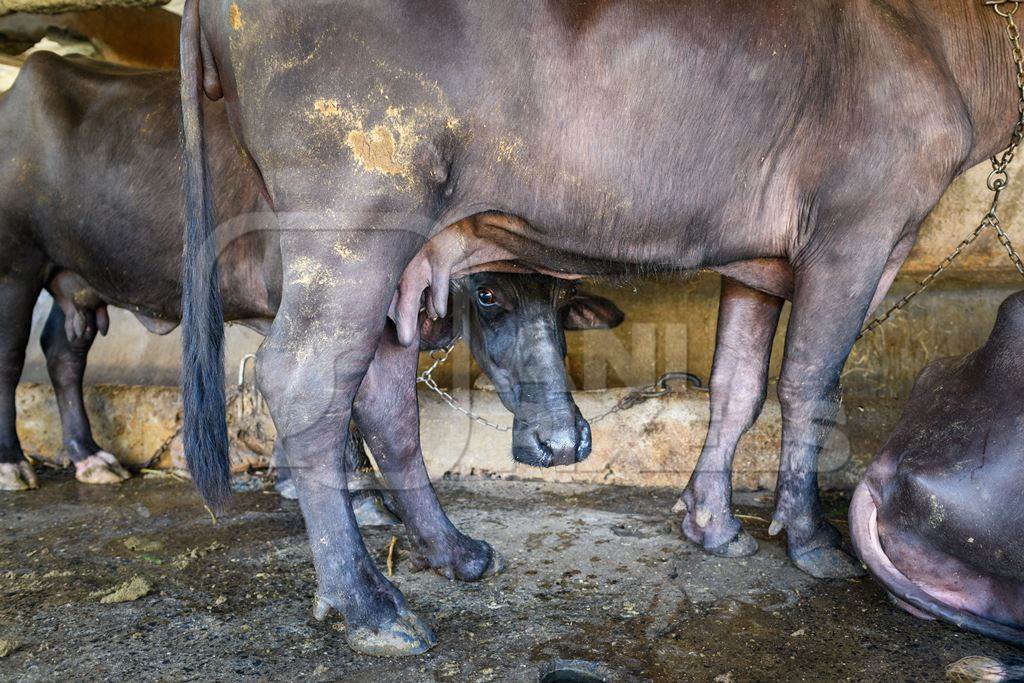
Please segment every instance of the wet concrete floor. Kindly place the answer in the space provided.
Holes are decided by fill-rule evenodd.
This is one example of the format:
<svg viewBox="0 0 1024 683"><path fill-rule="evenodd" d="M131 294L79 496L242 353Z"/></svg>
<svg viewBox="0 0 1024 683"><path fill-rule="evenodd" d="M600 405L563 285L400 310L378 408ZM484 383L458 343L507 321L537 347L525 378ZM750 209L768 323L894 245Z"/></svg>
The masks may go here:
<svg viewBox="0 0 1024 683"><path fill-rule="evenodd" d="M490 542L509 559L506 573L480 584L451 583L431 573L411 573L403 559L404 539L400 539L394 580L415 610L434 626L440 644L424 657L394 660L356 656L345 647L341 620L313 621L311 612L314 578L298 506L265 491L237 494L232 514L214 523L187 483L161 478L136 479L116 489L85 487L63 472L48 472L37 492L0 497L0 679L27 681L78 680L174 680L535 681L552 659L584 660L601 665L611 680L729 681L941 680L948 665L966 656L1013 657L1013 649L939 624L920 622L890 606L883 592L870 580L813 581L787 563L781 539L767 538L768 502L766 496L742 495L740 509L762 549L755 557L739 561L709 557L681 541L671 509L675 496L672 491L497 481L442 482L439 495L457 526ZM138 578L150 593L127 603L102 602L104 596ZM366 533L369 550L382 566L394 532L381 528ZM832 518L845 518L844 498L827 500Z"/></svg>

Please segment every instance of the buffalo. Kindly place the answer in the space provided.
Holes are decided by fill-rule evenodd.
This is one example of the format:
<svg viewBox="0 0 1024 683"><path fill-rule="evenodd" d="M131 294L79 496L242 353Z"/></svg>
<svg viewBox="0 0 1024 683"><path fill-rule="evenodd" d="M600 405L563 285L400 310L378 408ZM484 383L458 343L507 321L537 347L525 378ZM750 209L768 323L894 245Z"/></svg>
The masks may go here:
<svg viewBox="0 0 1024 683"><path fill-rule="evenodd" d="M814 577L850 576L862 571L822 512L817 487L817 460L838 408L840 371L868 314L884 298L923 221L955 176L1004 147L1016 123L1018 94L1002 21L977 0L816 0L740 0L445 0L441 2L309 0L301 8L258 0L189 0L182 21L182 93L187 215L184 305L186 450L198 488L214 507L228 492L216 217L200 105L203 95L225 100L231 126L257 173L281 228L280 249L285 281L279 310L258 358L258 378L293 467L317 570L319 599L344 614L349 645L363 652L410 655L429 648L428 629L365 555L345 492L339 424L348 420L364 377L373 376L380 344L416 347L420 308L444 316L452 277L505 262L560 277L717 269L749 295L730 313L750 330L716 359L719 386L742 390L716 404L716 435L684 497L691 504L686 536L723 555L751 552L727 503L732 447L761 405L764 368L763 340L785 298L793 303L778 391L783 413L782 457L771 533L785 530L791 560ZM530 464L555 464L526 449L516 454Z"/></svg>
<svg viewBox="0 0 1024 683"><path fill-rule="evenodd" d="M22 452L15 429L14 392L21 373L35 299L47 287L55 301L41 338L61 411L65 452L75 464L79 480L110 484L129 476L93 439L81 394L87 354L96 336L108 328L107 305L127 308L153 332L167 334L180 320L182 231L181 172L178 162L178 73L140 70L41 53L30 56L13 88L0 99L0 135L10 143L0 169L7 191L0 214L0 244L4 245L0 291L6 323L0 330L3 359L0 387L0 488L32 488L36 479ZM515 416L522 443L551 458L586 458L590 436L580 448L578 434L587 428L571 398L562 359L565 353L564 330L616 326L624 316L611 301L577 292L574 283L530 274L479 271L460 280L447 317L422 320L422 344L427 348L444 347L461 334ZM420 454L414 378L419 349L381 344L377 372L365 381L357 416L423 564L447 575L471 581L501 566L489 545L463 536L445 516L428 481ZM223 317L266 333L278 309L282 280L275 222L259 192L259 182L233 143L221 103L207 107L212 169L223 180L217 205L232 225L221 246ZM366 463L361 446L347 439L352 471Z"/></svg>
<svg viewBox="0 0 1024 683"><path fill-rule="evenodd" d="M1024 339L1024 295L1021 291L1003 302L988 342L971 354L931 362L920 374L899 423L854 494L850 510L851 535L860 557L899 605L917 617L940 620L1024 647L1024 514L1020 501L1024 487L1024 410L1019 399L1024 393L1024 367L1019 350Z"/></svg>

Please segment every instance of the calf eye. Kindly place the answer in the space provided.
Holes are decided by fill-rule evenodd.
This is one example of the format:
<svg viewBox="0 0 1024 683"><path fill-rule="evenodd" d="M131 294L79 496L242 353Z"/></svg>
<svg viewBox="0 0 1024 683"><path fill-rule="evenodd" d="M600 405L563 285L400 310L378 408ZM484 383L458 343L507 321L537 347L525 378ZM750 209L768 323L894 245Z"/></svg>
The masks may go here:
<svg viewBox="0 0 1024 683"><path fill-rule="evenodd" d="M497 305L497 299L493 292L488 289L482 288L477 290L477 299L481 306L488 307L492 307Z"/></svg>

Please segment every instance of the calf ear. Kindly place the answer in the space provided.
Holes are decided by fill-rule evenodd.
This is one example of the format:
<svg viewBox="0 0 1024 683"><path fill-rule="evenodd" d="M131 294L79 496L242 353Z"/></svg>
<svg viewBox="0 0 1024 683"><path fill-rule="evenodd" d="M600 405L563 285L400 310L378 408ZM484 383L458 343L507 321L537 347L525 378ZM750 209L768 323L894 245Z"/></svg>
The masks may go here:
<svg viewBox="0 0 1024 683"><path fill-rule="evenodd" d="M420 324L420 351L427 351L445 349L455 338L453 318L450 314L444 317L433 320L421 313Z"/></svg>
<svg viewBox="0 0 1024 683"><path fill-rule="evenodd" d="M572 298L562 307L561 316L564 329L573 330L611 329L616 327L624 321L625 315L613 302L602 297L587 295L577 295Z"/></svg>

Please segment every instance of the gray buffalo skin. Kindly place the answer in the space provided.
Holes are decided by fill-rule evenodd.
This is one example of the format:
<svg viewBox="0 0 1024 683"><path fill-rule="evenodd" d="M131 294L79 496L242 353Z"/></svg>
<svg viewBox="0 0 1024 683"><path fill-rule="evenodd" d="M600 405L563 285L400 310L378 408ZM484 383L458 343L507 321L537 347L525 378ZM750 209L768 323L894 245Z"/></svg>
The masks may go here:
<svg viewBox="0 0 1024 683"><path fill-rule="evenodd" d="M22 368L34 301L45 286L56 301L41 338L58 398L66 452L86 481L112 484L128 474L94 442L82 398L82 383L88 351L97 334L106 330L108 304L130 309L154 332L166 333L176 328L180 315L183 207L180 193L178 73L129 69L39 52L28 60L12 90L0 97L0 139L7 141L0 163L0 184L5 190L0 220L0 294L4 319L0 332L0 488L29 488L36 483L15 431L14 391ZM521 443L550 458L583 459L589 452L589 430L572 401L564 368L564 330L613 327L623 320L621 312L609 300L577 293L572 283L538 275L478 272L461 279L449 317L422 320L422 345L436 349L462 334L515 415ZM433 494L420 454L414 377L419 351L383 340L377 352L381 359L361 389L356 417L370 444L422 565L454 578L474 580L501 567L489 545L464 536L450 523ZM234 145L221 104L211 103L207 115L213 173L221 180L217 204L225 223L220 245L224 319L246 324L266 333L280 301L281 273L274 216L267 211L250 164ZM350 470L363 465L366 457L347 439Z"/></svg>
<svg viewBox="0 0 1024 683"><path fill-rule="evenodd" d="M320 599L345 615L349 645L365 653L408 654L425 651L434 637L359 547L343 487L337 423L348 418L382 331L414 346L421 303L443 314L451 277L502 261L565 275L715 269L770 298L751 297L727 315L746 322L749 342L762 341L787 297L793 304L778 392L783 412L782 456L771 532L786 531L789 555L801 569L820 577L849 576L861 571L822 512L817 489L817 460L837 413L841 369L868 314L882 299L916 238L920 224L955 177L1007 144L1017 116L1012 64L1002 21L978 0L439 0L308 0L297 13L292 4L250 0L188 0L183 17L182 82L187 211L185 324L185 436L198 488L214 506L227 494L219 305L217 297L211 178L205 171L200 98L225 98L232 128L261 175L269 201L282 223L283 304L258 361L259 380L291 461L310 474L296 481L312 545ZM717 444L706 444L699 473L685 493L687 537L729 556L752 551L727 503L732 446L763 402L764 350L737 347L720 354L719 385L738 387L739 411L732 396L718 404ZM313 282L295 276L312 265L330 275Z"/></svg>
<svg viewBox="0 0 1024 683"><path fill-rule="evenodd" d="M896 428L857 489L850 512L851 530L858 553L869 569L905 609L922 618L938 618L1024 647L1024 430L1024 362L1021 351L1024 340L1024 295L1021 291L1003 302L993 331L985 345L968 355L934 361L922 371Z"/></svg>

